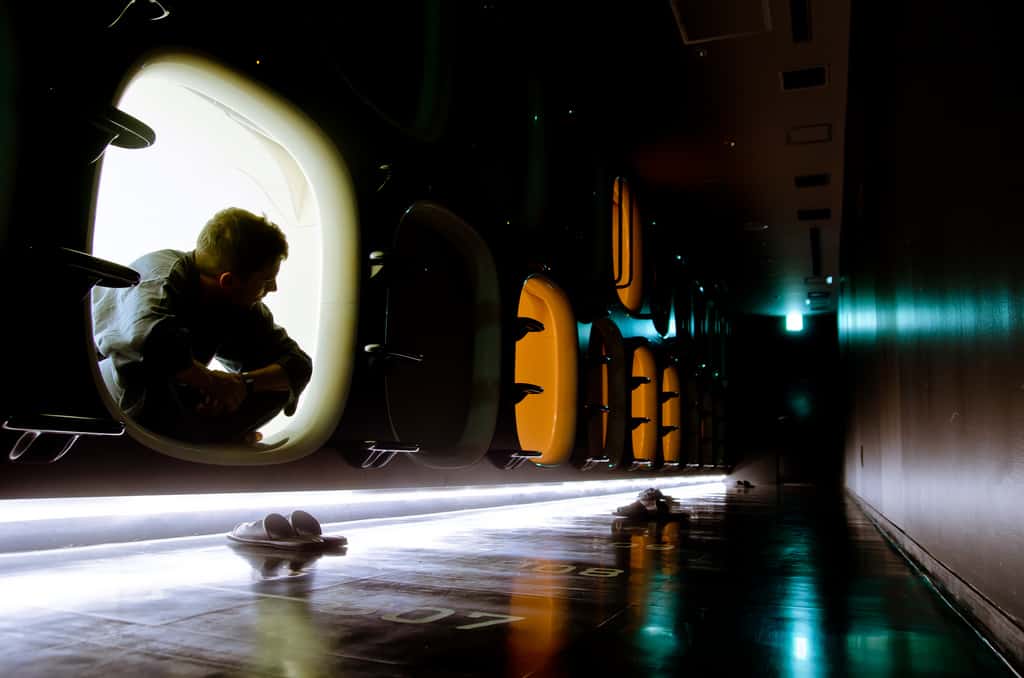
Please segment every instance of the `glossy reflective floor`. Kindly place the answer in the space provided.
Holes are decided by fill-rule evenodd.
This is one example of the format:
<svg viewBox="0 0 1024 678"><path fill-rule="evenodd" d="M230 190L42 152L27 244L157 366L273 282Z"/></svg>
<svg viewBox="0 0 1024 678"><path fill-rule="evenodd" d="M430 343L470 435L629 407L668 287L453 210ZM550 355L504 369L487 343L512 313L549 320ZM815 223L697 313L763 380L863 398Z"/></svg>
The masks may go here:
<svg viewBox="0 0 1024 678"><path fill-rule="evenodd" d="M437 517L328 526L350 537L348 554L306 559L229 548L222 536L0 556L0 663L4 676L221 675L354 676L775 675L1011 676L997 656L909 568L856 509L838 497L818 498L809 488L730 488L719 483L668 491L681 499L680 515L671 521L629 523L613 518L611 510L632 500L632 494L447 514Z"/></svg>

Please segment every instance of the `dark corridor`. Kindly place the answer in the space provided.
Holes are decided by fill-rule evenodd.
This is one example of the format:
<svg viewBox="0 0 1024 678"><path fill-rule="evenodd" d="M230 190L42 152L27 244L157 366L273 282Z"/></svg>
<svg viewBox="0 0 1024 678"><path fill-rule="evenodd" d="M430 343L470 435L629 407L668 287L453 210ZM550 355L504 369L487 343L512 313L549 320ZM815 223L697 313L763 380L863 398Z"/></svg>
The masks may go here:
<svg viewBox="0 0 1024 678"><path fill-rule="evenodd" d="M103 0L58 4L0 1L0 289L5 309L0 404L0 672L12 675L472 675L1020 676L1024 668L1024 271L1020 264L1024 92L1017 7L861 0L433 1L292 4L257 0ZM154 248L189 252L209 216L229 203L265 215L291 248L256 303L308 353L313 371L284 413L254 435L210 444L148 429L118 397L117 380L145 363L102 355L91 296L101 288L169 290L168 279L131 268ZM349 538L345 554L283 554L262 520L261 551L237 551L224 539L233 526L299 507L317 512L329 532ZM262 356L254 370L197 363L198 374L229 381L240 403L285 359ZM672 514L632 522L612 513L651 487L679 497Z"/></svg>

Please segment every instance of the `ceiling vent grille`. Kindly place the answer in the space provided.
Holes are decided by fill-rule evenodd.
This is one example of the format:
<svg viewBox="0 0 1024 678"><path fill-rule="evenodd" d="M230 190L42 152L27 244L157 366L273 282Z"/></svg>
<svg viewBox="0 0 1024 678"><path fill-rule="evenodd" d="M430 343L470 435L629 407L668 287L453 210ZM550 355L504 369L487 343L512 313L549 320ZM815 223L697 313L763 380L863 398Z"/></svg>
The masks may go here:
<svg viewBox="0 0 1024 678"><path fill-rule="evenodd" d="M830 208L821 208L819 209L801 209L797 211L797 218L801 221L825 221L831 219L832 213Z"/></svg>
<svg viewBox="0 0 1024 678"><path fill-rule="evenodd" d="M812 274L815 278L821 276L822 249L821 246L821 232L819 228L813 227L809 231L810 241L811 258L812 268Z"/></svg>
<svg viewBox="0 0 1024 678"><path fill-rule="evenodd" d="M792 39L794 43L810 42L812 39L812 28L810 12L810 0L790 0L790 14Z"/></svg>
<svg viewBox="0 0 1024 678"><path fill-rule="evenodd" d="M820 173L814 174L799 175L794 178L795 188L808 188L826 186L830 185L831 177L830 173Z"/></svg>
<svg viewBox="0 0 1024 678"><path fill-rule="evenodd" d="M822 124L792 127L787 132L787 144L794 145L831 142L832 138L832 125L827 123Z"/></svg>
<svg viewBox="0 0 1024 678"><path fill-rule="evenodd" d="M827 66L815 66L813 67L780 72L782 90L787 91L824 87L828 85L828 70Z"/></svg>

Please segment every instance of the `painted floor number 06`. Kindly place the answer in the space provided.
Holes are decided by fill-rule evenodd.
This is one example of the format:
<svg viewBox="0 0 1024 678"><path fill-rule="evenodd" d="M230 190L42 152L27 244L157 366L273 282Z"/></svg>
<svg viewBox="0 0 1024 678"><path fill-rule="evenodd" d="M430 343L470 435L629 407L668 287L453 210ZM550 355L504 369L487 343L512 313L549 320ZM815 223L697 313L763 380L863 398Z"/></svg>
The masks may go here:
<svg viewBox="0 0 1024 678"><path fill-rule="evenodd" d="M519 565L520 570L528 570L533 573L544 574L570 574L577 570L577 566L565 564L557 564L547 563L539 564L531 562L524 562ZM588 567L577 572L581 576L603 578L609 578L618 576L622 574L625 570L615 568L593 567Z"/></svg>

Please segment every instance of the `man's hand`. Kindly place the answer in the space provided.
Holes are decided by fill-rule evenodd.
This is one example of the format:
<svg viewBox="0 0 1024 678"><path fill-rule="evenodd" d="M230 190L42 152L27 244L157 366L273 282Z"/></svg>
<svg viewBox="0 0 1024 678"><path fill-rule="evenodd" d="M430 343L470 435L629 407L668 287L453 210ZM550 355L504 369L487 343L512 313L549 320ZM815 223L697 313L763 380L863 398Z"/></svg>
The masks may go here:
<svg viewBox="0 0 1024 678"><path fill-rule="evenodd" d="M197 412L204 415L217 415L230 414L238 410L247 395L247 389L241 376L237 374L214 370L208 370L208 379L205 388L199 387L204 399L197 408Z"/></svg>
<svg viewBox="0 0 1024 678"><path fill-rule="evenodd" d="M202 400L196 409L197 413L208 416L228 414L237 411L247 395L247 389L241 376L237 374L209 369L195 361L192 366L175 375L179 382L192 387L200 393Z"/></svg>

